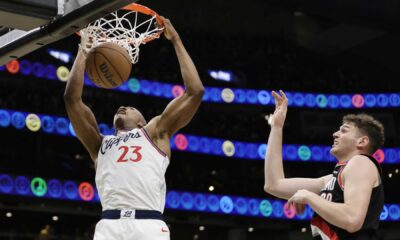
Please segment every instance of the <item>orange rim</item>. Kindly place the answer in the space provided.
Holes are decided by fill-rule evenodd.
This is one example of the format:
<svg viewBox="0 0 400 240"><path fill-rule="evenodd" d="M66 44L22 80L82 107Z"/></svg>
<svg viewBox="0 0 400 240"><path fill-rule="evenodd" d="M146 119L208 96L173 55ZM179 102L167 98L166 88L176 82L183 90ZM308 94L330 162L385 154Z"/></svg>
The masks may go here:
<svg viewBox="0 0 400 240"><path fill-rule="evenodd" d="M153 16L155 16L156 21L158 25L163 26L164 26L164 22L158 13L147 7L139 4L133 3L121 8L124 10L132 11L136 11L146 15ZM144 39L145 44L146 43L155 39L159 37L163 31L164 30L161 30L156 33L155 33L151 36L147 37L149 38ZM79 30L78 32L75 33L79 36L80 36Z"/></svg>
<svg viewBox="0 0 400 240"><path fill-rule="evenodd" d="M154 16L156 21L158 25L163 26L164 26L164 22L158 13L147 7L139 4L133 3L122 8L122 9L127 10L139 12L146 15L153 16ZM156 33L153 34L145 39L144 40L145 44L146 43L155 39L159 37L163 31L164 30L161 30Z"/></svg>
<svg viewBox="0 0 400 240"><path fill-rule="evenodd" d="M148 15L157 17L156 18L157 23L161 26L164 26L164 22L163 21L158 13L145 6L139 4L133 3L122 8L122 9L127 10L135 11Z"/></svg>

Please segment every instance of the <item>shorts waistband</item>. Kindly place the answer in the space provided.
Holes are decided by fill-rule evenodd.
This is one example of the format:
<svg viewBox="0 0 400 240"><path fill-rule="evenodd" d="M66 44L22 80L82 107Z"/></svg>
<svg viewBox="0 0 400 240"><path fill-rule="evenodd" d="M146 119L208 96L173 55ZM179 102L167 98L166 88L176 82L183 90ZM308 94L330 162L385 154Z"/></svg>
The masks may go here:
<svg viewBox="0 0 400 240"><path fill-rule="evenodd" d="M150 210L104 210L101 215L101 219L148 219L152 219L163 220L163 216L160 211Z"/></svg>

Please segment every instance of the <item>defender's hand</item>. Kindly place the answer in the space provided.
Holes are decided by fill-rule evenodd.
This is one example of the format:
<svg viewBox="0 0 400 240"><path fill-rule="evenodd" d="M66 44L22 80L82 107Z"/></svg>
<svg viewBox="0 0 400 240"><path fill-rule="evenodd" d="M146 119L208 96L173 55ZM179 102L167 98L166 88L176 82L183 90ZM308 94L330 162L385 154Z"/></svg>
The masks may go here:
<svg viewBox="0 0 400 240"><path fill-rule="evenodd" d="M299 215L303 214L305 212L306 206L305 204L295 203L290 203L289 206L294 206L296 214Z"/></svg>
<svg viewBox="0 0 400 240"><path fill-rule="evenodd" d="M279 94L274 91L272 91L272 96L274 97L275 103L275 110L273 114L270 118L269 120L271 127L278 127L283 128L286 117L287 111L288 100L285 94L282 90L281 91L280 89Z"/></svg>
<svg viewBox="0 0 400 240"><path fill-rule="evenodd" d="M292 205L299 204L307 204L307 200L310 193L308 190L302 189L303 190L298 190L288 201L289 204L294 204Z"/></svg>

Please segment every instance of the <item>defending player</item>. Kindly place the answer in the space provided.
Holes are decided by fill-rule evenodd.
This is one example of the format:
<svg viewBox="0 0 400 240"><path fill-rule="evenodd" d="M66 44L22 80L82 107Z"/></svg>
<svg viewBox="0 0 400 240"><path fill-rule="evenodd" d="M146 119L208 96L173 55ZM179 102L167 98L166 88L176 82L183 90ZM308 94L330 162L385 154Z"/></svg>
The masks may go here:
<svg viewBox="0 0 400 240"><path fill-rule="evenodd" d="M296 211L300 213L304 210L305 203L309 205L316 213L311 222L312 235L315 239L366 240L378 239L377 232L380 214L383 208L384 200L383 187L381 181L381 170L379 164L371 155L384 144L384 130L381 123L366 114L348 115L344 117L342 125L338 131L333 134L334 141L330 153L337 158L338 162L334 169L333 174L314 179L306 178L285 178L283 169L282 156L282 131L286 117L288 100L284 92L280 90L280 94L273 92L276 105L274 114L270 120L271 130L268 141L268 146L265 158L265 191L277 197L289 200L289 204L295 205Z"/></svg>

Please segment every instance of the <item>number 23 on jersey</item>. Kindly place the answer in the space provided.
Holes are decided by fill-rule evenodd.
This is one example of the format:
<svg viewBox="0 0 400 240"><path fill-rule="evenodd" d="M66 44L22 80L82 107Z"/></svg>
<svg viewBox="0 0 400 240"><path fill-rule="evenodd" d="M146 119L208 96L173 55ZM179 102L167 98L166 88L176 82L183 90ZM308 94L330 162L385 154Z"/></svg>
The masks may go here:
<svg viewBox="0 0 400 240"><path fill-rule="evenodd" d="M117 161L118 163L131 161L132 162L138 162L142 160L142 155L140 151L141 151L142 147L140 146L121 146L117 149L122 152L121 153L121 154Z"/></svg>

